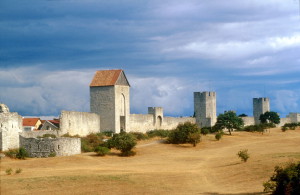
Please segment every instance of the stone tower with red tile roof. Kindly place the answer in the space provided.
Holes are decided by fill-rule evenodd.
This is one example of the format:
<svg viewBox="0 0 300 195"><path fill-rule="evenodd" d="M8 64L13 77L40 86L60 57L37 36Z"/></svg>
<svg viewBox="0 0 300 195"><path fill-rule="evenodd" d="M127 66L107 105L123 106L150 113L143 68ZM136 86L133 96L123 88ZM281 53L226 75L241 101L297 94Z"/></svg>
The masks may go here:
<svg viewBox="0 0 300 195"><path fill-rule="evenodd" d="M129 126L130 106L130 85L123 70L117 69L119 70L105 70L96 72L92 81L90 85L90 108L91 112L100 115L100 126L101 132L108 131L112 131L117 133L128 130Z"/></svg>

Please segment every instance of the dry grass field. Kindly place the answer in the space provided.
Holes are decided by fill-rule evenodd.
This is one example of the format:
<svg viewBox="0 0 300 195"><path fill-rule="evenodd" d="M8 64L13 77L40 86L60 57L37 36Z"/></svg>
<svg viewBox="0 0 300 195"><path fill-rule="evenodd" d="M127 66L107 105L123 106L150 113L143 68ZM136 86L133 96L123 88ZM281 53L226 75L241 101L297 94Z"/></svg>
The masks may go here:
<svg viewBox="0 0 300 195"><path fill-rule="evenodd" d="M225 136L219 141L215 141L213 135L203 136L201 143L194 148L190 145L173 145L160 143L156 140L148 140L139 143L136 149L137 155L133 157L117 157L117 151L109 156L101 157L95 156L93 152L67 157L43 158L35 158L24 160L14 160L6 158L1 160L1 195L10 194L129 194L206 194L210 195L241 194L262 194L263 188L261 184L271 176L276 165L281 165L287 162L300 160L300 129L282 132L278 129L271 129L270 133L260 134L261 133L234 132L232 136ZM248 149L251 158L245 163L240 161L236 154L240 149ZM16 169L20 167L23 171L19 174L6 175L5 170L9 168Z"/></svg>

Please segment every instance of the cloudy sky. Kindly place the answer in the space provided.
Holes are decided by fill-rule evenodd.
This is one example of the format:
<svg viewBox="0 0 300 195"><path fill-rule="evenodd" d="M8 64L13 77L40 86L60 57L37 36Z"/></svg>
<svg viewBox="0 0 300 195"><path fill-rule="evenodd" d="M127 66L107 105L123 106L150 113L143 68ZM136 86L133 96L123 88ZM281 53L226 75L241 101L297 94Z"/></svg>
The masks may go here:
<svg viewBox="0 0 300 195"><path fill-rule="evenodd" d="M300 20L298 0L166 0L153 0L149 1L139 0L25 0L0 0L0 101L8 105L11 110L25 116L31 115L40 116L51 115L58 116L61 110L89 111L89 84L96 70L109 69L124 69L131 85L131 113L146 113L148 106L163 106L167 116L189 116L193 114L193 91L217 91L217 114L229 110L236 110L238 114L245 113L252 116L252 97L269 97L271 101L271 110L278 112L283 116L291 112L300 112Z"/></svg>

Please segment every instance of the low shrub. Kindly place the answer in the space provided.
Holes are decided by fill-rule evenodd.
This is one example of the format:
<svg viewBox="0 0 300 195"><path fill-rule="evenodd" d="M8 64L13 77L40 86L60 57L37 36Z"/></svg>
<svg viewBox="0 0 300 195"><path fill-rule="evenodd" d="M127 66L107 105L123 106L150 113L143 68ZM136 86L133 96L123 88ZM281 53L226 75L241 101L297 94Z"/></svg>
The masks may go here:
<svg viewBox="0 0 300 195"><path fill-rule="evenodd" d="M24 158L28 157L28 154L25 148L21 147L22 148L13 149L9 149L9 150L4 152L5 155L11 158L26 159Z"/></svg>
<svg viewBox="0 0 300 195"><path fill-rule="evenodd" d="M5 171L7 175L11 175L13 171L12 168L7 168Z"/></svg>
<svg viewBox="0 0 300 195"><path fill-rule="evenodd" d="M25 148L21 147L16 155L16 158L20 159L24 159L29 156L28 155L28 154Z"/></svg>
<svg viewBox="0 0 300 195"><path fill-rule="evenodd" d="M11 158L16 158L16 156L19 150L18 148L14 149L9 149L8 151L4 151L5 156L7 156Z"/></svg>
<svg viewBox="0 0 300 195"><path fill-rule="evenodd" d="M242 159L241 160L244 162L248 162L247 161L250 157L249 153L248 155L248 150L246 149L239 151L237 154L238 157Z"/></svg>
<svg viewBox="0 0 300 195"><path fill-rule="evenodd" d="M45 134L41 136L37 136L37 138L56 138L56 135L52 134Z"/></svg>
<svg viewBox="0 0 300 195"><path fill-rule="evenodd" d="M201 133L202 135L206 135L210 133L211 132L211 128L206 127L202 127L204 128L201 128Z"/></svg>
<svg viewBox="0 0 300 195"><path fill-rule="evenodd" d="M103 134L95 134L93 133L86 136L87 137L82 137L81 140L81 148L83 152L93 152L97 146L101 145L102 143L103 145L103 141L104 137Z"/></svg>
<svg viewBox="0 0 300 195"><path fill-rule="evenodd" d="M218 132L217 134L216 132L215 139L219 141L222 137L223 136L223 132Z"/></svg>
<svg viewBox="0 0 300 195"><path fill-rule="evenodd" d="M110 152L110 149L106 147L99 146L95 148L95 152L96 152L98 156L104 156Z"/></svg>
<svg viewBox="0 0 300 195"><path fill-rule="evenodd" d="M287 129L288 130L289 129L285 126L282 126L281 129L284 133Z"/></svg>
<svg viewBox="0 0 300 195"><path fill-rule="evenodd" d="M21 173L23 171L21 170L23 169L19 168L14 172L17 174Z"/></svg>
<svg viewBox="0 0 300 195"><path fill-rule="evenodd" d="M111 131L106 131L102 132L105 136L110 137L114 136L113 135L113 132Z"/></svg>
<svg viewBox="0 0 300 195"><path fill-rule="evenodd" d="M152 130L145 133L147 134L149 138L158 137L165 138L169 136L170 132L170 130L165 130L162 129L158 130Z"/></svg>
<svg viewBox="0 0 300 195"><path fill-rule="evenodd" d="M283 124L285 125L280 128L284 131L289 130L295 130L298 126L299 128L300 124L298 123L285 123L287 124Z"/></svg>
<svg viewBox="0 0 300 195"><path fill-rule="evenodd" d="M135 146L137 143L135 137L131 134L124 132L119 133L121 134L114 134L113 137L107 142L111 145L109 146L112 147L116 148L116 149L121 151L121 156L131 156L135 154L136 153L130 151L135 147Z"/></svg>
<svg viewBox="0 0 300 195"><path fill-rule="evenodd" d="M263 183L265 193L266 192L270 192L274 195L279 195L283 194L296 195L300 194L300 162L296 163L290 163L284 167L282 167L276 166L274 172L273 176L270 177L269 181Z"/></svg>
<svg viewBox="0 0 300 195"><path fill-rule="evenodd" d="M146 134L139 132L131 132L128 134L132 134L136 139L137 140L145 140L149 139L149 138L148 134Z"/></svg>
<svg viewBox="0 0 300 195"><path fill-rule="evenodd" d="M56 152L51 152L48 157L55 157L56 156Z"/></svg>
<svg viewBox="0 0 300 195"><path fill-rule="evenodd" d="M73 136L68 133L64 134L60 137L65 137L76 138L80 138L80 136L78 134L74 135Z"/></svg>
<svg viewBox="0 0 300 195"><path fill-rule="evenodd" d="M196 138L196 134L199 134L199 142L200 140L200 128L195 124L188 122L187 122L183 124L179 124L175 130L171 131L168 137L168 142L173 144L177 144L192 143L194 146L195 140L191 139L191 136L195 138Z"/></svg>
<svg viewBox="0 0 300 195"><path fill-rule="evenodd" d="M192 146L196 147L197 144L200 143L201 137L200 133L198 132L194 132L196 133L190 133L188 137L189 140L187 141L192 144L194 145Z"/></svg>

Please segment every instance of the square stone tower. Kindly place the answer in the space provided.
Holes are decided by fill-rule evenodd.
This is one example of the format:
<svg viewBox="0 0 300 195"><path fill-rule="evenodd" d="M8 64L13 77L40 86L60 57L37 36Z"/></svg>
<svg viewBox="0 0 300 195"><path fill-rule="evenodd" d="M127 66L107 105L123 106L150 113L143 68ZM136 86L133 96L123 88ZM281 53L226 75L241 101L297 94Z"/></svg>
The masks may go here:
<svg viewBox="0 0 300 195"><path fill-rule="evenodd" d="M112 131L118 133L121 131L127 131L129 126L130 106L130 85L123 70L105 70L96 72L92 81L90 85L90 106L91 112L100 115L100 131Z"/></svg>
<svg viewBox="0 0 300 195"><path fill-rule="evenodd" d="M9 110L7 106L3 104L0 104L0 151L5 151L9 149L19 148L19 133L22 132L23 127L22 126L22 117L15 112L9 112Z"/></svg>
<svg viewBox="0 0 300 195"><path fill-rule="evenodd" d="M265 97L264 98L260 97L262 98L253 98L253 114L255 122L255 124L260 124L260 120L259 119L261 114L263 114L268 111L270 111L270 99Z"/></svg>
<svg viewBox="0 0 300 195"><path fill-rule="evenodd" d="M194 92L194 110L196 119L196 123L200 126L198 127L209 127L214 126L217 120L216 111L216 92Z"/></svg>

